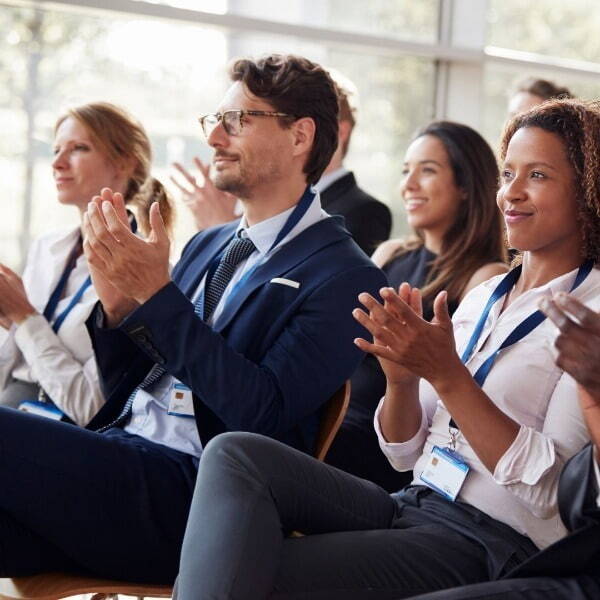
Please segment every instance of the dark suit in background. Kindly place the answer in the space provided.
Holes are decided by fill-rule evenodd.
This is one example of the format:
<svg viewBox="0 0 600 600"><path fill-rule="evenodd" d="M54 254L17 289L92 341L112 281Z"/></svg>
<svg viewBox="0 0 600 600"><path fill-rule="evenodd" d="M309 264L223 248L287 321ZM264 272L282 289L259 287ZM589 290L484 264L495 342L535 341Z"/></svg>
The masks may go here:
<svg viewBox="0 0 600 600"><path fill-rule="evenodd" d="M358 186L353 173L349 172L335 181L321 192L321 202L324 210L333 215L342 215L345 219L345 224L356 242L369 257L380 243L389 239L392 223L391 212L387 206L364 191Z"/></svg>
<svg viewBox="0 0 600 600"><path fill-rule="evenodd" d="M598 488L593 465L594 458L593 445L588 445L568 462L561 475L558 497L562 519L571 533L522 563L502 580L474 585L418 596L413 600L477 600L481 599L506 600L595 600L600 598L600 509L597 504Z"/></svg>

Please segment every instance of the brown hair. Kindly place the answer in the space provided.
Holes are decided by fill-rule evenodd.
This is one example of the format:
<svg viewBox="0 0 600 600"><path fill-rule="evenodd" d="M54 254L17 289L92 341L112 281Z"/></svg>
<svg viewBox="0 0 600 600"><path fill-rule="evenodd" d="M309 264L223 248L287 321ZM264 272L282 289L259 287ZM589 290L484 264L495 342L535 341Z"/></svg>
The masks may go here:
<svg viewBox="0 0 600 600"><path fill-rule="evenodd" d="M426 135L434 136L441 141L448 155L456 186L464 192L464 200L460 203L454 223L445 234L441 251L434 262L422 291L424 299L429 303L441 290L446 290L450 302L458 301L473 274L482 266L491 262L506 262L507 258L503 235L502 217L496 206L496 194L499 171L493 152L481 135L467 125L446 121L431 123L417 132L412 141ZM393 257L398 256L423 245L424 239L423 233L416 229L415 236L405 241Z"/></svg>
<svg viewBox="0 0 600 600"><path fill-rule="evenodd" d="M345 141L342 148L342 158L344 158L348 152L352 131L356 123L356 108L350 105L350 99L351 92L343 87L341 83L335 81L334 83L338 98L339 111L338 118L338 122L348 122L350 125L350 133L348 137Z"/></svg>
<svg viewBox="0 0 600 600"><path fill-rule="evenodd" d="M293 121L305 117L312 118L315 123L315 136L311 150L303 169L308 184L316 183L329 163L338 144L338 101L333 81L327 72L319 65L299 56L274 54L255 61L250 59L235 60L230 69L231 80L243 83L252 94L267 101L276 111L286 113L293 116L279 119L282 126L289 127Z"/></svg>
<svg viewBox="0 0 600 600"><path fill-rule="evenodd" d="M545 100L553 98L573 98L573 96L567 87L561 87L547 80L534 78L535 77L527 77L516 84L514 93L523 92L538 96Z"/></svg>
<svg viewBox="0 0 600 600"><path fill-rule="evenodd" d="M56 122L55 133L66 118L72 117L85 126L93 140L110 161L116 164L122 160L133 161L133 169L124 196L125 203L136 207L136 216L142 231L146 236L149 232L149 211L151 204L155 201L159 203L160 211L167 230L171 231L174 218L174 209L169 196L161 182L151 176L150 172L152 153L150 142L143 126L123 109L106 101L86 104L68 109Z"/></svg>
<svg viewBox="0 0 600 600"><path fill-rule="evenodd" d="M538 106L525 113L517 115L508 122L502 136L500 154L501 161L505 159L509 143L516 132L523 127L537 127L561 137L567 156L575 174L574 182L578 207L577 218L581 226L583 238L583 254L586 258L598 261L600 257L600 104L596 101L586 101L575 99L553 99Z"/></svg>

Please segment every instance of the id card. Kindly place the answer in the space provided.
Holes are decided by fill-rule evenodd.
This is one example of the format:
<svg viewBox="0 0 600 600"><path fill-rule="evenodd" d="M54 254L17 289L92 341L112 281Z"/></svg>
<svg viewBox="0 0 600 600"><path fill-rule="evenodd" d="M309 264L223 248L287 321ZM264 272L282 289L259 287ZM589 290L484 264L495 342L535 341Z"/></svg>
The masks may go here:
<svg viewBox="0 0 600 600"><path fill-rule="evenodd" d="M194 417L193 396L191 389L181 383L175 383L171 388L170 393L168 413L169 415L183 417Z"/></svg>
<svg viewBox="0 0 600 600"><path fill-rule="evenodd" d="M58 408L51 404L30 400L32 401L24 401L19 405L18 409L27 412L55 420L60 420L64 415Z"/></svg>
<svg viewBox="0 0 600 600"><path fill-rule="evenodd" d="M451 501L455 500L465 480L470 468L460 455L447 448L441 448L438 446L434 446L428 461L419 478L429 487L433 489Z"/></svg>

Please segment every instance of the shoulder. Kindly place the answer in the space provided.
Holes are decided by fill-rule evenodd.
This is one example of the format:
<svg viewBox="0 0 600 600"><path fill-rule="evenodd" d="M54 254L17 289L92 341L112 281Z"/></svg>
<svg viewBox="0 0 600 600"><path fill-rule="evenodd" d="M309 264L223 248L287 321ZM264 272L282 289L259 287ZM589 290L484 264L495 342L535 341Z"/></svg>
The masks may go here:
<svg viewBox="0 0 600 600"><path fill-rule="evenodd" d="M377 266L382 267L391 260L394 255L404 244L404 240L397 238L386 241L380 244L372 255L371 259Z"/></svg>
<svg viewBox="0 0 600 600"><path fill-rule="evenodd" d="M79 227L49 232L33 239L30 245L28 253L28 258L27 263L31 260L38 260L42 258L48 259L47 252L50 248L56 247L60 245L65 247L65 252L69 252L75 243L79 232Z"/></svg>
<svg viewBox="0 0 600 600"><path fill-rule="evenodd" d="M461 297L464 298L468 292L482 283L496 276L505 274L509 269L507 264L500 262L496 262L492 263L487 263L475 271L469 280Z"/></svg>

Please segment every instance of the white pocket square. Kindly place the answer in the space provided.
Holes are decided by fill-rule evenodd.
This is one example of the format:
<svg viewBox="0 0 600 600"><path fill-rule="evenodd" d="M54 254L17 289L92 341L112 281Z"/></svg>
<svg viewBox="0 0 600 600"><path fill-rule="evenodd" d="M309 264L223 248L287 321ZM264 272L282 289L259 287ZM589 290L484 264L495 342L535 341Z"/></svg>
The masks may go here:
<svg viewBox="0 0 600 600"><path fill-rule="evenodd" d="M270 283L275 283L289 286L293 288L297 289L301 286L299 282L284 278L274 278L272 279L271 279Z"/></svg>

